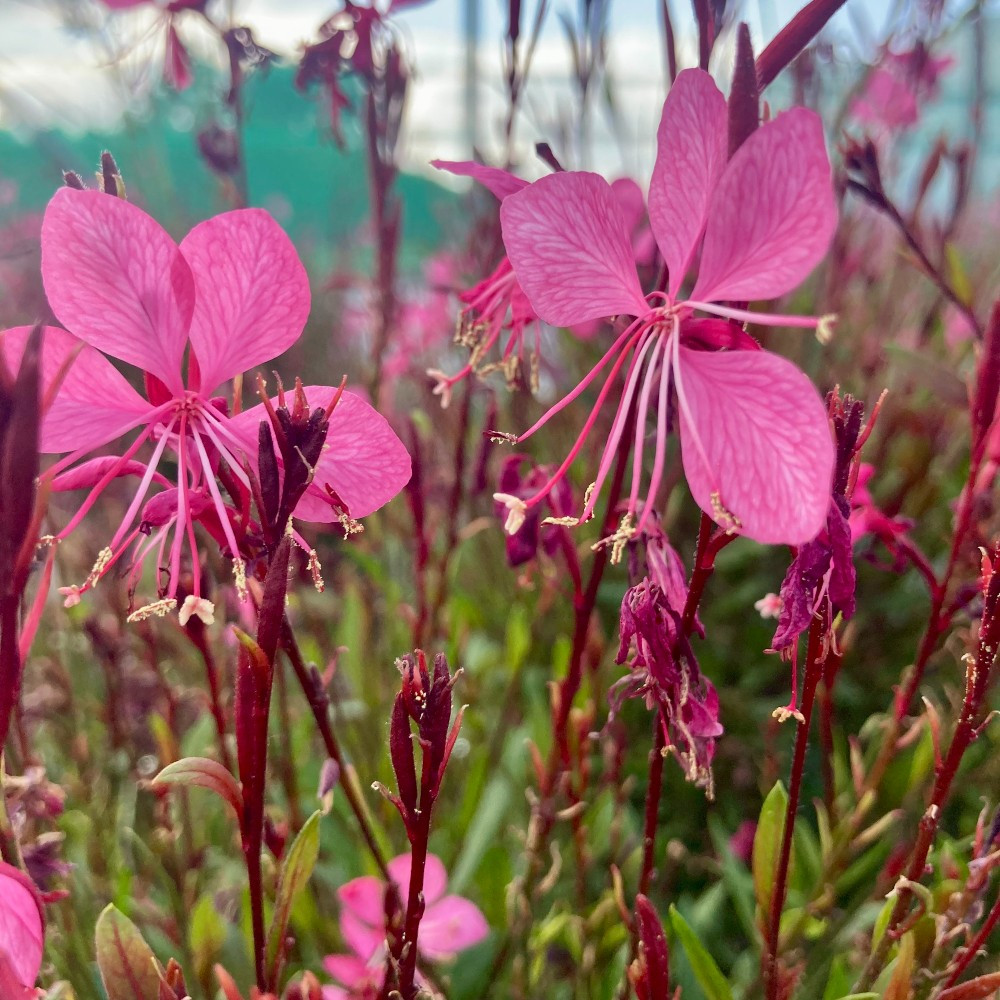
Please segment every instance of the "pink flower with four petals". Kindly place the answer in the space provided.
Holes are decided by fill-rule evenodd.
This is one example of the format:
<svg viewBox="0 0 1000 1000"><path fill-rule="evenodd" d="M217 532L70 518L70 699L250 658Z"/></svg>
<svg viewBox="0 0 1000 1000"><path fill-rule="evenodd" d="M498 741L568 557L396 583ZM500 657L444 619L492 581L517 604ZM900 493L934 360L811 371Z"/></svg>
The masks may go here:
<svg viewBox="0 0 1000 1000"><path fill-rule="evenodd" d="M386 959L385 882L374 876L363 876L346 883L337 891L341 905L340 930L352 954L328 955L324 961L325 970L342 985L324 987L324 1000L374 1000L382 986ZM432 961L447 961L486 938L490 930L483 914L471 901L456 895L445 895L447 874L441 861L435 855L427 854L423 890L426 908L420 923L417 944L419 955ZM404 899L410 882L411 854L395 857L388 865L389 872Z"/></svg>
<svg viewBox="0 0 1000 1000"><path fill-rule="evenodd" d="M63 589L68 605L79 601L136 541L133 572L153 549L169 577L157 600L134 614L165 613L175 607L184 550L189 556L193 587L180 612L183 622L193 613L210 622L213 606L200 595L199 558L192 524L210 516L228 551L240 587L244 569L227 504L216 480L221 460L245 487L249 482L243 463L256 461L258 425L265 417L263 403L233 417L224 398L212 394L223 383L281 354L299 338L310 309L308 277L288 237L265 210L247 209L225 213L197 225L178 246L152 218L133 204L100 192L63 188L50 200L42 226L42 276L49 304L67 329L46 327L43 354L43 381L46 392L61 369L67 370L41 427L41 451L65 455L44 473L56 489L90 488L89 494L55 540L61 540L75 528L115 477L136 476L140 481L120 525L82 585ZM393 498L410 478L409 456L385 419L360 398L345 391L331 418L326 447L295 516L317 522L364 516ZM31 328L20 327L0 333L0 347L9 366L16 367ZM138 428L140 432L123 452L82 461L93 451ZM144 373L145 397L136 391L105 355L118 359ZM328 386L307 386L309 405L328 407L339 390ZM177 463L170 482L158 470L168 449ZM152 485L171 486L145 506ZM147 458L136 458L145 444L153 446Z"/></svg>
<svg viewBox="0 0 1000 1000"><path fill-rule="evenodd" d="M541 179L504 199L500 213L505 247L518 280L534 310L545 321L564 328L611 315L634 317L595 368L518 440L525 440L576 399L610 363L610 372L572 450L551 479L531 499L497 496L508 507L507 530L516 532L527 510L540 503L573 462L623 368L626 377L616 416L581 518L589 518L614 460L634 402L636 415L632 476L625 517L613 540L621 543L644 526L662 478L673 390L686 478L697 504L722 526L763 543L801 544L815 536L825 522L835 456L824 405L809 379L789 361L759 349L705 350L706 346L758 347L735 323L753 322L825 330L829 319L756 313L728 304L776 298L794 289L824 256L836 224L836 210L819 116L801 107L787 111L754 132L727 163L727 105L708 73L690 69L679 74L666 100L658 133L658 153L648 196L650 224L668 271L666 288L643 295L623 214L609 184L597 174L565 171ZM652 477L641 499L643 441L650 409L658 414ZM692 291L685 297L680 288L700 248L700 265Z"/></svg>

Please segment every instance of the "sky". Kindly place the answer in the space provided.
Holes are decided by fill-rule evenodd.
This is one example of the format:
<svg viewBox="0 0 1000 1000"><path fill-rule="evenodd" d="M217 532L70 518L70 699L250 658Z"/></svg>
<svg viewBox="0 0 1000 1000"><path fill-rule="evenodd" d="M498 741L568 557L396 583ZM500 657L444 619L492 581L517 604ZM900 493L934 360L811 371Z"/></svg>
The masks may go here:
<svg viewBox="0 0 1000 1000"><path fill-rule="evenodd" d="M107 129L120 120L126 101L142 101L143 90L157 81L149 60L159 58L162 34L154 31L155 8L111 13L97 0L0 0L0 126L22 131L41 126L69 129ZM573 165L638 176L650 168L654 150L655 128L666 87L657 0L613 0L608 65L618 113L612 119L596 101L583 132L573 109L577 106L570 83L571 61L559 14L574 15L578 0L551 0L549 15L534 59L532 76L516 131L518 157L531 174L533 143L546 138L572 158ZM470 4L478 11L477 83L472 117L465 111L465 29L467 0L432 0L394 18L414 68L402 153L403 166L420 171L431 158L467 158L472 140L486 158L498 158L503 152L496 143L506 106L501 68L506 2L485 0ZM238 21L251 25L259 42L291 60L336 5L315 0L232 0ZM829 27L843 47L870 58L885 30L886 13L897 4L850 0ZM737 0L740 17L749 23L757 52L802 4L792 0ZM671 0L682 64L694 63L695 37L688 0ZM218 58L217 47L200 35L196 16L177 21L186 40L207 58ZM717 51L719 76L723 76L731 54ZM535 0L524 0L526 26L535 11ZM95 27L97 31L72 30L73 23ZM213 0L223 11L231 0Z"/></svg>

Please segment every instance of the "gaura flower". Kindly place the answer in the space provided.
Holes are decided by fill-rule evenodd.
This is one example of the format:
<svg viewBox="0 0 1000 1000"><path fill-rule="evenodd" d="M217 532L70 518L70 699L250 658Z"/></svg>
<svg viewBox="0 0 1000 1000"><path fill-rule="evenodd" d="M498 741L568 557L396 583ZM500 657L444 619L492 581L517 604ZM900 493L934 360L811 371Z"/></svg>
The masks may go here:
<svg viewBox="0 0 1000 1000"><path fill-rule="evenodd" d="M351 954L328 955L324 960L325 970L342 985L324 987L324 1000L375 1000L382 985L387 954L386 941L385 883L375 876L364 876L346 883L337 892L341 904L340 929ZM445 895L447 874L441 861L435 855L427 854L424 878L425 909L420 924L417 942L419 955L432 961L446 961L483 940L490 932L482 912L471 901L456 895ZM388 865L389 872L404 899L409 885L412 857L408 854L395 857Z"/></svg>
<svg viewBox="0 0 1000 1000"><path fill-rule="evenodd" d="M202 597L193 522L210 516L233 562L238 586L245 572L228 508L216 479L221 461L244 488L250 484L243 464L256 462L258 425L265 416L262 404L233 417L215 389L222 383L281 354L299 338L310 308L308 277L289 239L267 212L255 208L223 213L196 226L178 246L152 218L133 204L101 192L63 188L49 202L42 225L42 278L50 305L67 329L46 327L42 363L45 395L59 373L66 371L41 426L41 452L64 455L44 473L56 489L90 488L88 495L53 542L70 535L113 479L134 475L139 481L126 513L83 585L63 589L69 605L97 583L141 534L153 536L138 551L133 570L155 544L169 578L157 601L134 614L163 613L175 607L184 549L189 553L194 586L181 612L211 619L211 604ZM351 517L363 517L391 499L409 479L409 456L385 419L358 397L344 391L331 419L326 448L294 516L321 522L338 519L346 506ZM0 347L9 366L18 363L30 328L22 327L0 332ZM82 461L93 451L138 428L139 433L123 452ZM106 355L140 369L144 379L144 397L113 367ZM330 406L338 389L311 385L305 390L311 406ZM168 451L176 466L167 480L159 471ZM172 486L149 504L145 502L152 485ZM145 444L153 446L147 457L139 458Z"/></svg>
<svg viewBox="0 0 1000 1000"><path fill-rule="evenodd" d="M537 386L540 354L540 322L518 282L508 258L504 257L492 273L472 288L459 296L462 304L456 329L455 342L470 349L470 361L451 377L436 369L429 370L428 375L435 379L434 395L440 395L443 409L449 404L453 386L473 374L484 375L496 369L502 370L509 385L523 382L533 389ZM470 161L433 160L432 166L459 176L468 176L484 186L500 201L528 186L528 182L507 171ZM501 337L507 338L498 361L487 361ZM533 334L533 347L526 351L525 339L529 332Z"/></svg>
<svg viewBox="0 0 1000 1000"><path fill-rule="evenodd" d="M708 73L690 69L679 74L666 99L658 133L658 153L648 196L650 224L668 271L667 289L642 293L622 212L608 182L592 172L559 172L505 197L500 212L504 243L517 279L539 317L558 327L616 315L634 317L594 369L522 436L522 442L573 401L610 365L610 372L572 450L548 483L528 500L497 495L509 508L507 531L516 531L528 510L541 501L574 461L623 368L626 376L616 416L581 518L590 517L616 454L634 403L636 415L632 476L626 515L613 541L620 542L641 529L651 510L662 476L673 389L679 423L683 467L694 499L719 525L763 543L801 544L815 536L826 519L834 456L824 403L806 376L787 360L761 350L733 321L812 328L823 334L830 320L752 312L729 304L776 298L795 288L824 256L837 220L820 119L811 111L796 107L756 130L727 162L727 106ZM649 410L658 415L652 476L641 503L642 455ZM686 298L680 288L700 246L698 277Z"/></svg>

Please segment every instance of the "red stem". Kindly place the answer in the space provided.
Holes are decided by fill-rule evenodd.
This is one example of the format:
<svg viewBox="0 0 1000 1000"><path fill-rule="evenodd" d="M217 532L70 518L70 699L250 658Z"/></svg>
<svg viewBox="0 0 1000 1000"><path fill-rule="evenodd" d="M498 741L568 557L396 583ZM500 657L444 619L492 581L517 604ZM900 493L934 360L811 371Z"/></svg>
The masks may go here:
<svg viewBox="0 0 1000 1000"><path fill-rule="evenodd" d="M655 843L660 799L661 799L665 741L664 728L658 713L654 717L653 745L649 754L649 777L645 808L645 820L643 846L643 858L638 890L641 895L648 895L655 859Z"/></svg>
<svg viewBox="0 0 1000 1000"><path fill-rule="evenodd" d="M800 798L811 717L818 684L823 674L825 634L828 626L828 608L825 602L820 614L813 617L808 634L807 658L800 711L803 717L797 728L782 840L770 903L763 975L767 1000L777 1000L780 982L777 969L779 945L780 921L786 895L795 820Z"/></svg>
<svg viewBox="0 0 1000 1000"><path fill-rule="evenodd" d="M761 91L768 86L786 66L795 59L843 4L846 0L812 0L778 33L757 59L758 84Z"/></svg>

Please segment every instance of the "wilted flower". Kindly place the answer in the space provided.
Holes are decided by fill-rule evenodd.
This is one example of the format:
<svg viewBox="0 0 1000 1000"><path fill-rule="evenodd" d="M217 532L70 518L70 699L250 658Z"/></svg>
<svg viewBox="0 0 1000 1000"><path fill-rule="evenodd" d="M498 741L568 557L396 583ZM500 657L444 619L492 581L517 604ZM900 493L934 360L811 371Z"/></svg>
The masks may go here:
<svg viewBox="0 0 1000 1000"><path fill-rule="evenodd" d="M620 646L615 662L628 665L630 673L613 685L610 694L613 718L626 698L642 698L648 709L658 711L666 746L680 762L688 779L712 793L711 763L716 739L724 731L719 721L718 697L714 687L702 674L681 625L687 591L681 559L661 536L647 546L649 573L627 591L622 601L620 624ZM649 559L651 551L656 553L656 559Z"/></svg>

